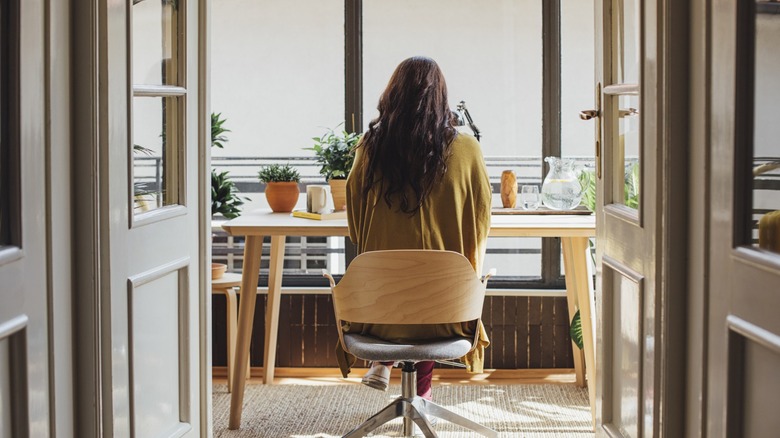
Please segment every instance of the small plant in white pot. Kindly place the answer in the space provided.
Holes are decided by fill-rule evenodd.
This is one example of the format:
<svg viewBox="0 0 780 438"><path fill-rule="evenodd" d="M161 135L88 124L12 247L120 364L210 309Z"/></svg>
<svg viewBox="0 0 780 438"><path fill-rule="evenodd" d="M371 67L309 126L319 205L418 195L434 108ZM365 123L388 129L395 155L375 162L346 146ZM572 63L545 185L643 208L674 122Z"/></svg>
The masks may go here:
<svg viewBox="0 0 780 438"><path fill-rule="evenodd" d="M317 158L317 163L321 165L320 174L324 176L330 186L335 210L344 210L346 206L346 180L352 168L354 157L354 149L360 138L360 134L343 131L337 133L332 129L328 129L325 134L320 137L314 137L314 147L304 149L314 151Z"/></svg>
<svg viewBox="0 0 780 438"><path fill-rule="evenodd" d="M269 205L274 212L291 212L298 201L300 191L298 185L300 178L300 174L296 169L289 165L271 164L260 169L258 176L260 181L266 184L265 193Z"/></svg>

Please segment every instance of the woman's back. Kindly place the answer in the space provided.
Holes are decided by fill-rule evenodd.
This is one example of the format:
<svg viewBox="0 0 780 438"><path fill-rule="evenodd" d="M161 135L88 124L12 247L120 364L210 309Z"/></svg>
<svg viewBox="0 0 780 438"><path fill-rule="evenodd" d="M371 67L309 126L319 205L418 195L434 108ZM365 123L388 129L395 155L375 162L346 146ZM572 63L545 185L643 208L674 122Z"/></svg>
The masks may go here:
<svg viewBox="0 0 780 438"><path fill-rule="evenodd" d="M358 253L374 250L391 249L426 249L449 250L461 253L468 258L477 273L481 273L481 266L490 218L491 189L479 144L474 137L467 134L460 134L452 141L446 161L447 165L446 171L433 187L418 210L411 214L399 210L397 201L389 206L375 188L366 195L363 190L364 185L362 168L366 163L358 147L354 166L347 183L347 209L351 240L358 245Z"/></svg>

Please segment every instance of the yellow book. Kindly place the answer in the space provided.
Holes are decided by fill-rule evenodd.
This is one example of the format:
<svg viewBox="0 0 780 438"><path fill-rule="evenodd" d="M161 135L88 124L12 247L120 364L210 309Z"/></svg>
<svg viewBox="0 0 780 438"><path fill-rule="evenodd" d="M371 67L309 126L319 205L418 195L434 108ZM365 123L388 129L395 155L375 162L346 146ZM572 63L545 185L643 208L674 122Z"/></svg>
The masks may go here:
<svg viewBox="0 0 780 438"><path fill-rule="evenodd" d="M292 216L302 218L317 220L324 220L347 219L346 210L342 210L338 211L331 210L325 213L318 213L308 212L304 210L296 210L292 212Z"/></svg>

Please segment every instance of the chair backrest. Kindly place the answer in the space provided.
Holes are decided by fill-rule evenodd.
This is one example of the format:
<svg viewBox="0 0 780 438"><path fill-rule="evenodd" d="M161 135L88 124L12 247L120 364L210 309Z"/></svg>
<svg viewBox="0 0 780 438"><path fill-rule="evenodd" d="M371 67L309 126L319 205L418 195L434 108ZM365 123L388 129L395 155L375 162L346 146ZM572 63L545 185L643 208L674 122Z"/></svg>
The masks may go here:
<svg viewBox="0 0 780 438"><path fill-rule="evenodd" d="M461 254L449 251L429 250L389 250L365 252L355 258L338 284L332 288L334 308L337 320L363 323L386 324L434 324L473 321L481 317L486 285L478 278L470 262Z"/></svg>

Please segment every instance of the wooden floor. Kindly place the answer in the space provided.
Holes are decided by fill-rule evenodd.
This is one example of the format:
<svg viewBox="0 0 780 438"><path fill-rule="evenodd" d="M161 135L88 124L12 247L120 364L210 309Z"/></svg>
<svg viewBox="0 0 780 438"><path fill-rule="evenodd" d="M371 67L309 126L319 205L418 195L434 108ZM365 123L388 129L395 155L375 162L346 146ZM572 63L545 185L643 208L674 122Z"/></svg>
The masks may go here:
<svg viewBox="0 0 780 438"><path fill-rule="evenodd" d="M574 369L534 369L512 370L487 370L483 373L477 374L469 374L465 370L455 369L434 369L433 385L472 384L499 384L503 385L522 384L575 384L575 378ZM344 379L337 368L276 368L274 384L283 384L327 385L348 384L360 384L360 379L367 369L354 369L349 378ZM213 383L226 383L226 367L213 367ZM262 368L252 368L248 384L262 384ZM401 370L396 368L392 370L391 383L400 384Z"/></svg>

